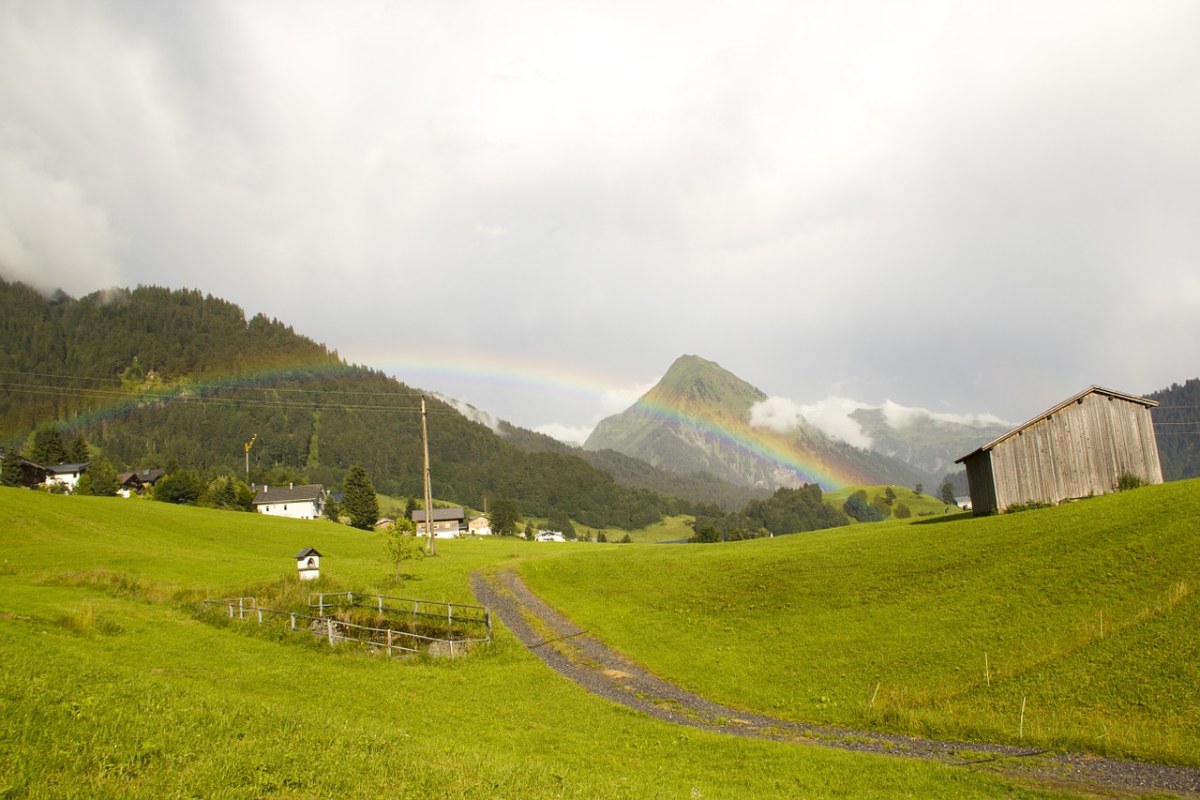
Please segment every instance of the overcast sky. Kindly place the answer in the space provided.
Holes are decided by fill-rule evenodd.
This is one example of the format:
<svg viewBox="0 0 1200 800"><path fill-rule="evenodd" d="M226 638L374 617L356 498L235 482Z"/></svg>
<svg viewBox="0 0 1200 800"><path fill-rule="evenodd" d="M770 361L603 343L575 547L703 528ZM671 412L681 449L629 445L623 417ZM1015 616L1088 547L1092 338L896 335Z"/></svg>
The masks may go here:
<svg viewBox="0 0 1200 800"><path fill-rule="evenodd" d="M347 357L528 427L577 436L633 400L682 353L712 359L781 401L814 409L892 403L954 414L989 413L1018 423L1093 383L1140 394L1200 375L1200 4L1191 0L984 2L722 2L684 1L225 2L0 0L0 274L80 296L115 284L197 288L282 320Z"/></svg>

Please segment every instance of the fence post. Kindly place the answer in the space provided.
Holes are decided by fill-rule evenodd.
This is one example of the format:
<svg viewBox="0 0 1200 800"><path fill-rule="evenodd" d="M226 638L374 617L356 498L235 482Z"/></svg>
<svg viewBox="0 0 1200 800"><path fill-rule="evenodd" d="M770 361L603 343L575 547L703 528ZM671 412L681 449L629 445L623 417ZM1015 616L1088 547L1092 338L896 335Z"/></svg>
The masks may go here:
<svg viewBox="0 0 1200 800"><path fill-rule="evenodd" d="M239 619L244 619L244 607L243 602L244 598L240 597L238 599L238 615Z"/></svg>
<svg viewBox="0 0 1200 800"><path fill-rule="evenodd" d="M392 651L393 633L392 629L387 629L387 653L390 658L393 654Z"/></svg>
<svg viewBox="0 0 1200 800"><path fill-rule="evenodd" d="M377 595L378 612L381 616L383 613L383 595Z"/></svg>
<svg viewBox="0 0 1200 800"><path fill-rule="evenodd" d="M352 606L354 605L354 601L353 594L352 592L348 592L346 593L348 600L348 605Z"/></svg>
<svg viewBox="0 0 1200 800"><path fill-rule="evenodd" d="M324 610L323 593L318 593L319 605L319 616L324 618Z"/></svg>
<svg viewBox="0 0 1200 800"><path fill-rule="evenodd" d="M295 613L290 613L290 626L292 631L295 631L296 627L296 622Z"/></svg>
<svg viewBox="0 0 1200 800"><path fill-rule="evenodd" d="M327 629L328 641L331 647L334 645L334 621L331 619L327 619Z"/></svg>
<svg viewBox="0 0 1200 800"><path fill-rule="evenodd" d="M257 611L258 623L261 625L263 622L263 612L261 608L258 608Z"/></svg>

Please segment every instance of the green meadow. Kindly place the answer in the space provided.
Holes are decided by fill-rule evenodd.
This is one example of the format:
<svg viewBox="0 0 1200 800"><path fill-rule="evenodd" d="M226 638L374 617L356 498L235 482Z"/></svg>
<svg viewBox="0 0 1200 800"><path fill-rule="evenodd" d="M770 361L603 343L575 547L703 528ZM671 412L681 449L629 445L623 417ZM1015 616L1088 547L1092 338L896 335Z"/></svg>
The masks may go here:
<svg viewBox="0 0 1200 800"><path fill-rule="evenodd" d="M724 546L556 545L482 539L439 542L439 557L406 563L397 586L380 536L325 522L305 522L117 499L55 496L0 488L0 798L360 798L387 796L443 798L1027 797L1060 796L993 774L909 760L729 737L669 725L600 700L554 674L498 625L495 644L464 658L391 660L351 647L329 648L318 640L269 634L253 625L205 622L196 610L199 599L245 593L294 577L293 554L311 545L323 552L323 586L470 603L469 573L518 564L540 590L639 660L722 699L782 715L845 719L852 685L864 707L873 682L889 676L864 719L878 726L990 731L986 724L954 722L1031 695L1026 737L1049 735L1032 699L1043 687L1058 686L1064 707L1086 697L1115 714L1116 699L1103 697L1143 668L1155 671L1117 694L1147 716L1179 702L1173 695L1196 677L1194 664L1177 664L1167 645L1195 653L1195 606L1189 589L1173 589L1196 567L1194 544L1176 543L1169 523L1147 522L1148 539L1093 546L1093 580L1113 595L1106 635L1020 670L1013 652L1054 641L1068 614L1024 614L1032 632L1003 620L997 633L982 634L1014 604L996 597L978 609L973 650L997 637L1013 644L1006 657L997 646L992 689L954 698L961 711L935 705L924 717L899 703L925 690L925 672L968 671L933 661L944 647L908 666L917 645L889 653L850 652L866 641L904 642L893 626L903 613L925 612L904 622L913 643L934 627L934 610L976 597L1005 557L1034 565L1012 524L1034 533L1056 518L1042 511L1012 518L893 529L883 540L867 527ZM1113 749L1149 755L1175 753L1195 740L1195 696L1158 729L1176 732L1175 748L1140 746L1113 731ZM1179 487L1134 492L1147 517L1159 502L1196 505ZM1059 686L1080 679L1072 660L1091 648L1107 660L1088 686ZM666 622L697 631L686 658L671 657ZM822 587L832 592L828 606L802 636L793 628L801 613L815 613ZM865 584L851 603L849 575L830 574L855 562ZM1082 608L1068 568L1057 603ZM806 665L828 661L818 696ZM792 687L769 692L752 684L786 676ZM849 673L875 661L875 679L852 680ZM1126 515L1120 503L1091 502L1111 516ZM718 665L714 681L702 675L701 664ZM877 618L864 632L849 623ZM824 586L797 586L805 574ZM924 601L907 586L927 585ZM1161 642L1155 663L1144 651ZM737 635L713 638L726 625ZM819 644L825 655L801 652Z"/></svg>
<svg viewBox="0 0 1200 800"><path fill-rule="evenodd" d="M583 627L666 678L727 704L796 720L936 736L1011 742L1194 765L1200 764L1200 579L1200 481L1186 481L1090 499L1054 508L980 519L965 514L916 520L911 524L882 523L737 543L614 550L522 565L531 587Z"/></svg>

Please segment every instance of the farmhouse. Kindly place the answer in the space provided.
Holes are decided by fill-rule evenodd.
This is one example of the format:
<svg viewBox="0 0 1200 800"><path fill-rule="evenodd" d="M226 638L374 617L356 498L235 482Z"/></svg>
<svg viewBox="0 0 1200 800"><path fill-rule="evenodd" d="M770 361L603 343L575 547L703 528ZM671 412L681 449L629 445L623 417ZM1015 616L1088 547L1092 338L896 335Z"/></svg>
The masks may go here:
<svg viewBox="0 0 1200 800"><path fill-rule="evenodd" d="M118 494L127 498L135 494L141 496L146 494L164 475L164 471L160 469L143 469L136 471L120 473L118 477Z"/></svg>
<svg viewBox="0 0 1200 800"><path fill-rule="evenodd" d="M328 494L322 484L299 485L291 484L286 487L255 486L256 493L253 502L255 510L259 513L298 519L321 519Z"/></svg>
<svg viewBox="0 0 1200 800"><path fill-rule="evenodd" d="M465 510L461 507L433 509L432 518L433 534L435 538L454 538L458 536L460 527L465 519ZM417 527L417 534L421 536L427 535L427 530L425 526L426 516L424 509L417 509L412 512L412 518Z"/></svg>
<svg viewBox="0 0 1200 800"><path fill-rule="evenodd" d="M82 474L90 467L90 463L80 463L48 465L44 468L46 472L44 483L47 488L57 484L64 488L68 492L73 492L77 485Z"/></svg>
<svg viewBox="0 0 1200 800"><path fill-rule="evenodd" d="M976 515L996 513L1016 504L1032 502L1055 503L1113 491L1123 476L1130 475L1147 484L1162 484L1162 475L1150 411L1158 403L1142 398L1093 385L956 461L965 465L973 510Z"/></svg>
<svg viewBox="0 0 1200 800"><path fill-rule="evenodd" d="M469 533L477 535L489 535L493 532L490 526L490 521L486 516L480 515L471 519L467 524L467 528Z"/></svg>

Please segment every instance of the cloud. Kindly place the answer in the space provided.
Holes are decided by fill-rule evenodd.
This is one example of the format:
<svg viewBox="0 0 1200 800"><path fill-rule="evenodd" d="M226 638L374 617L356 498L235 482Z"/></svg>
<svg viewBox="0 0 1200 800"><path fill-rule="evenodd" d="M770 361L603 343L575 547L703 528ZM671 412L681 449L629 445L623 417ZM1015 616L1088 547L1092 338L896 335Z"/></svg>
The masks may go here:
<svg viewBox="0 0 1200 800"><path fill-rule="evenodd" d="M841 396L830 396L816 403L801 404L783 397L771 397L751 407L751 426L769 429L781 433L787 433L800 427L806 423L831 438L864 449L871 449L874 442L851 415L857 410L880 410L889 426L894 430L900 430L924 419L949 424L977 427L1011 424L992 414L960 414L931 411L923 408L903 406L890 400L876 406Z"/></svg>
<svg viewBox="0 0 1200 800"><path fill-rule="evenodd" d="M939 422L975 427L981 427L997 425L1009 425L1010 423L992 414L985 413L961 414L931 411L924 408L903 406L887 399L881 407L886 421L890 427L897 430L908 426L921 419L928 419Z"/></svg>
<svg viewBox="0 0 1200 800"><path fill-rule="evenodd" d="M859 423L848 415L855 410L868 407L867 405L848 398L832 396L816 403L800 404L783 397L771 397L752 406L750 420L752 427L764 427L783 434L796 429L807 423L831 438L868 450L874 441L863 431Z"/></svg>
<svg viewBox="0 0 1200 800"><path fill-rule="evenodd" d="M78 184L57 175L56 154L52 146L32 132L10 123L0 122L0 234L0 273L45 290L60 288L77 295L113 285L117 278L117 240L104 210L93 203Z"/></svg>
<svg viewBox="0 0 1200 800"><path fill-rule="evenodd" d="M434 392L433 395L454 408L466 418L484 425L494 432L499 433L501 420L493 414L481 410L466 402Z"/></svg>
<svg viewBox="0 0 1200 800"><path fill-rule="evenodd" d="M551 437L561 442L581 447L593 430L593 426L571 426L554 423L549 423L534 427L534 431Z"/></svg>

